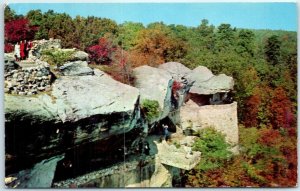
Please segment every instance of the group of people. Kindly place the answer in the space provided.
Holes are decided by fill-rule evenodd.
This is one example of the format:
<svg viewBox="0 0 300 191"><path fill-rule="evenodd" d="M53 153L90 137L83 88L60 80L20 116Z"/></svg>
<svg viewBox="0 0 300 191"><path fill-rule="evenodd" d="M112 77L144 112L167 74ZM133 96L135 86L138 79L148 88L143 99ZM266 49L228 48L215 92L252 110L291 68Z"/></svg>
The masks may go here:
<svg viewBox="0 0 300 191"><path fill-rule="evenodd" d="M26 40L21 40L21 41L16 43L14 47L14 55L16 59L16 61L24 60L28 58L29 52L32 47L32 43L31 41L27 42Z"/></svg>

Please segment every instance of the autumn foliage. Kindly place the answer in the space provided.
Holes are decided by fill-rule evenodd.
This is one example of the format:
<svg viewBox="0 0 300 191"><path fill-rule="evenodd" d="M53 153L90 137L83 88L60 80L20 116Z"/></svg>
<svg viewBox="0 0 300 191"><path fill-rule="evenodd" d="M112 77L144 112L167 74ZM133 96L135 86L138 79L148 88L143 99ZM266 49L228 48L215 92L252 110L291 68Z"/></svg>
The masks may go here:
<svg viewBox="0 0 300 191"><path fill-rule="evenodd" d="M87 48L87 53L88 51L90 60L98 64L109 64L112 62L112 58L113 54L116 49L116 48L110 41L103 37L98 40L98 44L91 46Z"/></svg>
<svg viewBox="0 0 300 191"><path fill-rule="evenodd" d="M37 28L32 26L31 27L28 19L21 18L23 19L13 20L6 23L5 24L5 40L6 42L15 43L20 41L21 40L30 40L34 38L35 33L37 30Z"/></svg>
<svg viewBox="0 0 300 191"><path fill-rule="evenodd" d="M291 102L287 96L285 90L281 87L279 87L274 90L269 109L271 112L270 120L273 127L273 128L277 129L282 128L290 128L295 123L295 119L292 102Z"/></svg>

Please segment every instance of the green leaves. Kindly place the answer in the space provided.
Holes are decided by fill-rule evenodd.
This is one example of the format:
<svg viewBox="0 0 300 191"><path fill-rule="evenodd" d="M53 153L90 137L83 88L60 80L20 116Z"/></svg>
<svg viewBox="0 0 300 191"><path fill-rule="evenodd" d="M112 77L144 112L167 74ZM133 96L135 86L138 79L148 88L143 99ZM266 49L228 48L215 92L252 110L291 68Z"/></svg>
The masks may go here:
<svg viewBox="0 0 300 191"><path fill-rule="evenodd" d="M74 52L73 50L64 51L62 50L55 50L51 49L49 50L45 50L42 52L42 56L44 60L48 62L49 64L54 65L58 67L59 67L69 60L72 59L72 56Z"/></svg>
<svg viewBox="0 0 300 191"><path fill-rule="evenodd" d="M158 117L160 113L159 105L158 101L154 100L145 99L145 101L144 99L141 105L141 107L146 116L146 119L149 121L153 120L153 119Z"/></svg>
<svg viewBox="0 0 300 191"><path fill-rule="evenodd" d="M214 169L223 166L224 162L230 158L232 154L229 150L230 146L228 143L226 143L224 135L219 132L218 132L212 128L207 128L196 132L195 136L196 135L199 136L195 142L193 146L193 150L196 151L200 151L201 153L201 160L197 167L198 170L205 170L203 171Z"/></svg>

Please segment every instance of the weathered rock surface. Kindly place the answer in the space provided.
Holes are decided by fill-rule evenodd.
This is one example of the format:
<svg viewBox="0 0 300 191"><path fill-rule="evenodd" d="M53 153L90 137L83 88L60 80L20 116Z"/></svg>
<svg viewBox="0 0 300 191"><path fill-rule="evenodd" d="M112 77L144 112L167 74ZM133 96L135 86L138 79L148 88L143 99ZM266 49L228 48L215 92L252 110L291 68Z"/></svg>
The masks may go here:
<svg viewBox="0 0 300 191"><path fill-rule="evenodd" d="M181 80L181 77L183 77L189 74L192 70L191 70L182 64L177 62L166 62L168 63L161 64L158 68L169 72L174 80Z"/></svg>
<svg viewBox="0 0 300 191"><path fill-rule="evenodd" d="M75 60L88 61L88 57L89 58L87 53L83 51L77 50L73 55L73 59Z"/></svg>
<svg viewBox="0 0 300 191"><path fill-rule="evenodd" d="M55 172L57 163L59 161L63 158L63 155L59 156L56 156L49 159L44 160L39 163L38 163L31 169L24 170L12 175L13 179L7 186L11 187L12 188L49 188L51 187Z"/></svg>
<svg viewBox="0 0 300 191"><path fill-rule="evenodd" d="M9 54L5 53L4 56L4 71L5 73L9 72L13 70L15 70L19 68L19 65L15 62L15 58L14 58L13 54Z"/></svg>
<svg viewBox="0 0 300 191"><path fill-rule="evenodd" d="M109 137L128 132L134 128L139 118L139 111L136 106L139 96L139 91L135 88L116 81L106 74L98 70L95 75L81 76L63 76L55 81L50 92L46 93L38 94L34 96L17 96L9 94L5 94L5 113L6 125L5 129L6 137L6 152L12 155L16 160L20 159L29 163L41 158L50 157L58 154L75 145L79 145L87 142L91 142L103 140ZM12 161L6 167L17 168Z"/></svg>
<svg viewBox="0 0 300 191"><path fill-rule="evenodd" d="M105 115L122 112L131 113L134 111L135 105L138 99L139 93L136 88L123 84L113 79L105 73L98 70L94 76L63 76L54 82L52 94L54 96L57 107L57 112L62 122L71 121L77 121L91 116L100 114Z"/></svg>
<svg viewBox="0 0 300 191"><path fill-rule="evenodd" d="M162 119L167 116L171 109L171 95L173 82L172 77L168 72L161 69L155 68L148 66L143 66L136 68L133 70L133 74L135 77L135 87L137 87L140 91L141 104L145 99L154 100L158 101L160 107L161 113L160 115L155 121Z"/></svg>
<svg viewBox="0 0 300 191"><path fill-rule="evenodd" d="M30 51L29 53L29 57L35 56L35 57L39 58L41 56L41 52L44 50L53 49L60 49L61 47L61 40L59 39L51 39L47 40L40 40L32 41L33 46Z"/></svg>
<svg viewBox="0 0 300 191"><path fill-rule="evenodd" d="M191 81L195 81L193 85L190 90L190 94L191 93L206 95L213 94L223 92L228 92L233 89L234 83L234 81L232 77L227 76L224 74L217 75L217 76L213 75L211 71L207 68L203 66L199 66L192 71L192 72L187 75L187 79Z"/></svg>
<svg viewBox="0 0 300 191"><path fill-rule="evenodd" d="M88 68L88 63L85 61L73 61L75 62L70 62L66 63L63 65L59 67L60 72L65 76L77 76L88 75L92 75L94 74L93 70L89 67Z"/></svg>
<svg viewBox="0 0 300 191"><path fill-rule="evenodd" d="M181 169L188 170L190 170L196 166L200 161L201 157L201 153L199 152L192 152L191 147L181 145L180 148L176 148L175 145L169 145L164 141L161 143L157 143L158 155L162 164L164 164Z"/></svg>
<svg viewBox="0 0 300 191"><path fill-rule="evenodd" d="M234 145L238 144L238 132L237 109L237 103L233 102L232 104L216 105L211 105L199 106L190 99L185 106L181 107L180 111L180 115L181 125L183 130L190 129L194 131L209 127L212 127L221 132L225 135L225 140Z"/></svg>

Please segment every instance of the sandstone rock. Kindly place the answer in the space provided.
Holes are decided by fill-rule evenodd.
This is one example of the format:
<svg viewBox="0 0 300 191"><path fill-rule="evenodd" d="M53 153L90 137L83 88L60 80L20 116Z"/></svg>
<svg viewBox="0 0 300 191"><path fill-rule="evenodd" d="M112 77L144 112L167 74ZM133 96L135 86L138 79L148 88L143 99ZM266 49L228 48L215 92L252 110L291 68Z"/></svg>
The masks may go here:
<svg viewBox="0 0 300 191"><path fill-rule="evenodd" d="M35 56L38 58L41 56L41 52L44 50L52 49L56 49L61 48L61 40L59 39L54 39L44 40L45 39L41 40L32 41L33 45L32 51L32 55L30 55L30 57Z"/></svg>
<svg viewBox="0 0 300 191"><path fill-rule="evenodd" d="M217 76L213 75L211 71L207 68L203 66L199 66L192 71L192 72L187 75L187 79L191 81L194 81L194 83L190 90L190 94L191 93L206 95L213 94L223 92L228 92L233 89L234 83L234 81L232 77L227 76L224 74L217 75Z"/></svg>
<svg viewBox="0 0 300 191"><path fill-rule="evenodd" d="M37 87L38 90L41 91L45 90L45 87Z"/></svg>
<svg viewBox="0 0 300 191"><path fill-rule="evenodd" d="M174 80L180 80L182 76L183 77L189 74L192 70L191 70L182 64L177 62L166 62L168 63L160 64L158 68L168 71L170 73Z"/></svg>
<svg viewBox="0 0 300 191"><path fill-rule="evenodd" d="M166 117L170 111L171 109L171 91L173 83L172 76L166 71L161 69L155 68L148 66L140 66L142 67L138 67L133 70L133 74L135 77L135 87L136 87L140 90L141 102L146 99L159 101L158 102L160 107L161 112L160 116L156 119L153 121L157 121Z"/></svg>
<svg viewBox="0 0 300 191"><path fill-rule="evenodd" d="M10 91L10 89L8 88L4 88L4 92L7 93L11 92Z"/></svg>
<svg viewBox="0 0 300 191"><path fill-rule="evenodd" d="M88 75L92 75L94 74L93 70L89 67L86 61L76 61L74 62L69 62L60 67L59 68L60 72L65 76L79 76Z"/></svg>
<svg viewBox="0 0 300 191"><path fill-rule="evenodd" d="M88 117L99 114L108 114L120 112L133 112L135 104L138 98L139 94L137 89L121 83L114 80L106 74L98 70L97 72L104 74L100 76L95 75L91 76L64 76L56 80L52 87L53 89L52 95L57 98L58 108L58 114L63 121L76 121L80 119Z"/></svg>
<svg viewBox="0 0 300 191"><path fill-rule="evenodd" d="M183 130L190 129L197 131L204 128L211 127L215 128L216 130L221 132L225 135L225 139L230 143L234 145L238 144L238 131L237 108L237 103L233 102L232 104L218 105L211 105L199 106L190 99L185 106L181 107L180 112L180 116L181 126Z"/></svg>
<svg viewBox="0 0 300 191"><path fill-rule="evenodd" d="M87 61L88 59L88 54L86 52L82 51L76 51L73 55L73 59L76 60Z"/></svg>
<svg viewBox="0 0 300 191"><path fill-rule="evenodd" d="M5 53L4 56L4 70L6 74L7 72L15 70L19 68L19 65L15 62L15 58L14 58L13 54L9 54Z"/></svg>
<svg viewBox="0 0 300 191"><path fill-rule="evenodd" d="M96 71L97 75L79 76L63 76L55 81L52 87L52 91L34 96L16 96L9 94L5 94L5 113L6 145L12 145L5 152L28 161L41 157L49 157L60 152L64 152L66 148L86 142L100 141L120 134L122 135L136 127L136 123L140 116L137 104L139 96L139 91L135 88L116 81L102 71ZM33 87L29 92L30 95L36 93ZM101 128L108 128L106 132L101 132ZM63 130L56 133L58 128ZM28 140L28 136L34 137ZM16 138L19 141L15 142Z"/></svg>
<svg viewBox="0 0 300 191"><path fill-rule="evenodd" d="M161 143L156 143L158 151L158 157L159 157L162 164L164 164L178 168L187 170L191 170L193 168L200 162L201 156L201 152L196 151L192 153L191 152L191 147L183 146L179 147L181 148L177 148L173 145L169 145L164 141Z"/></svg>

